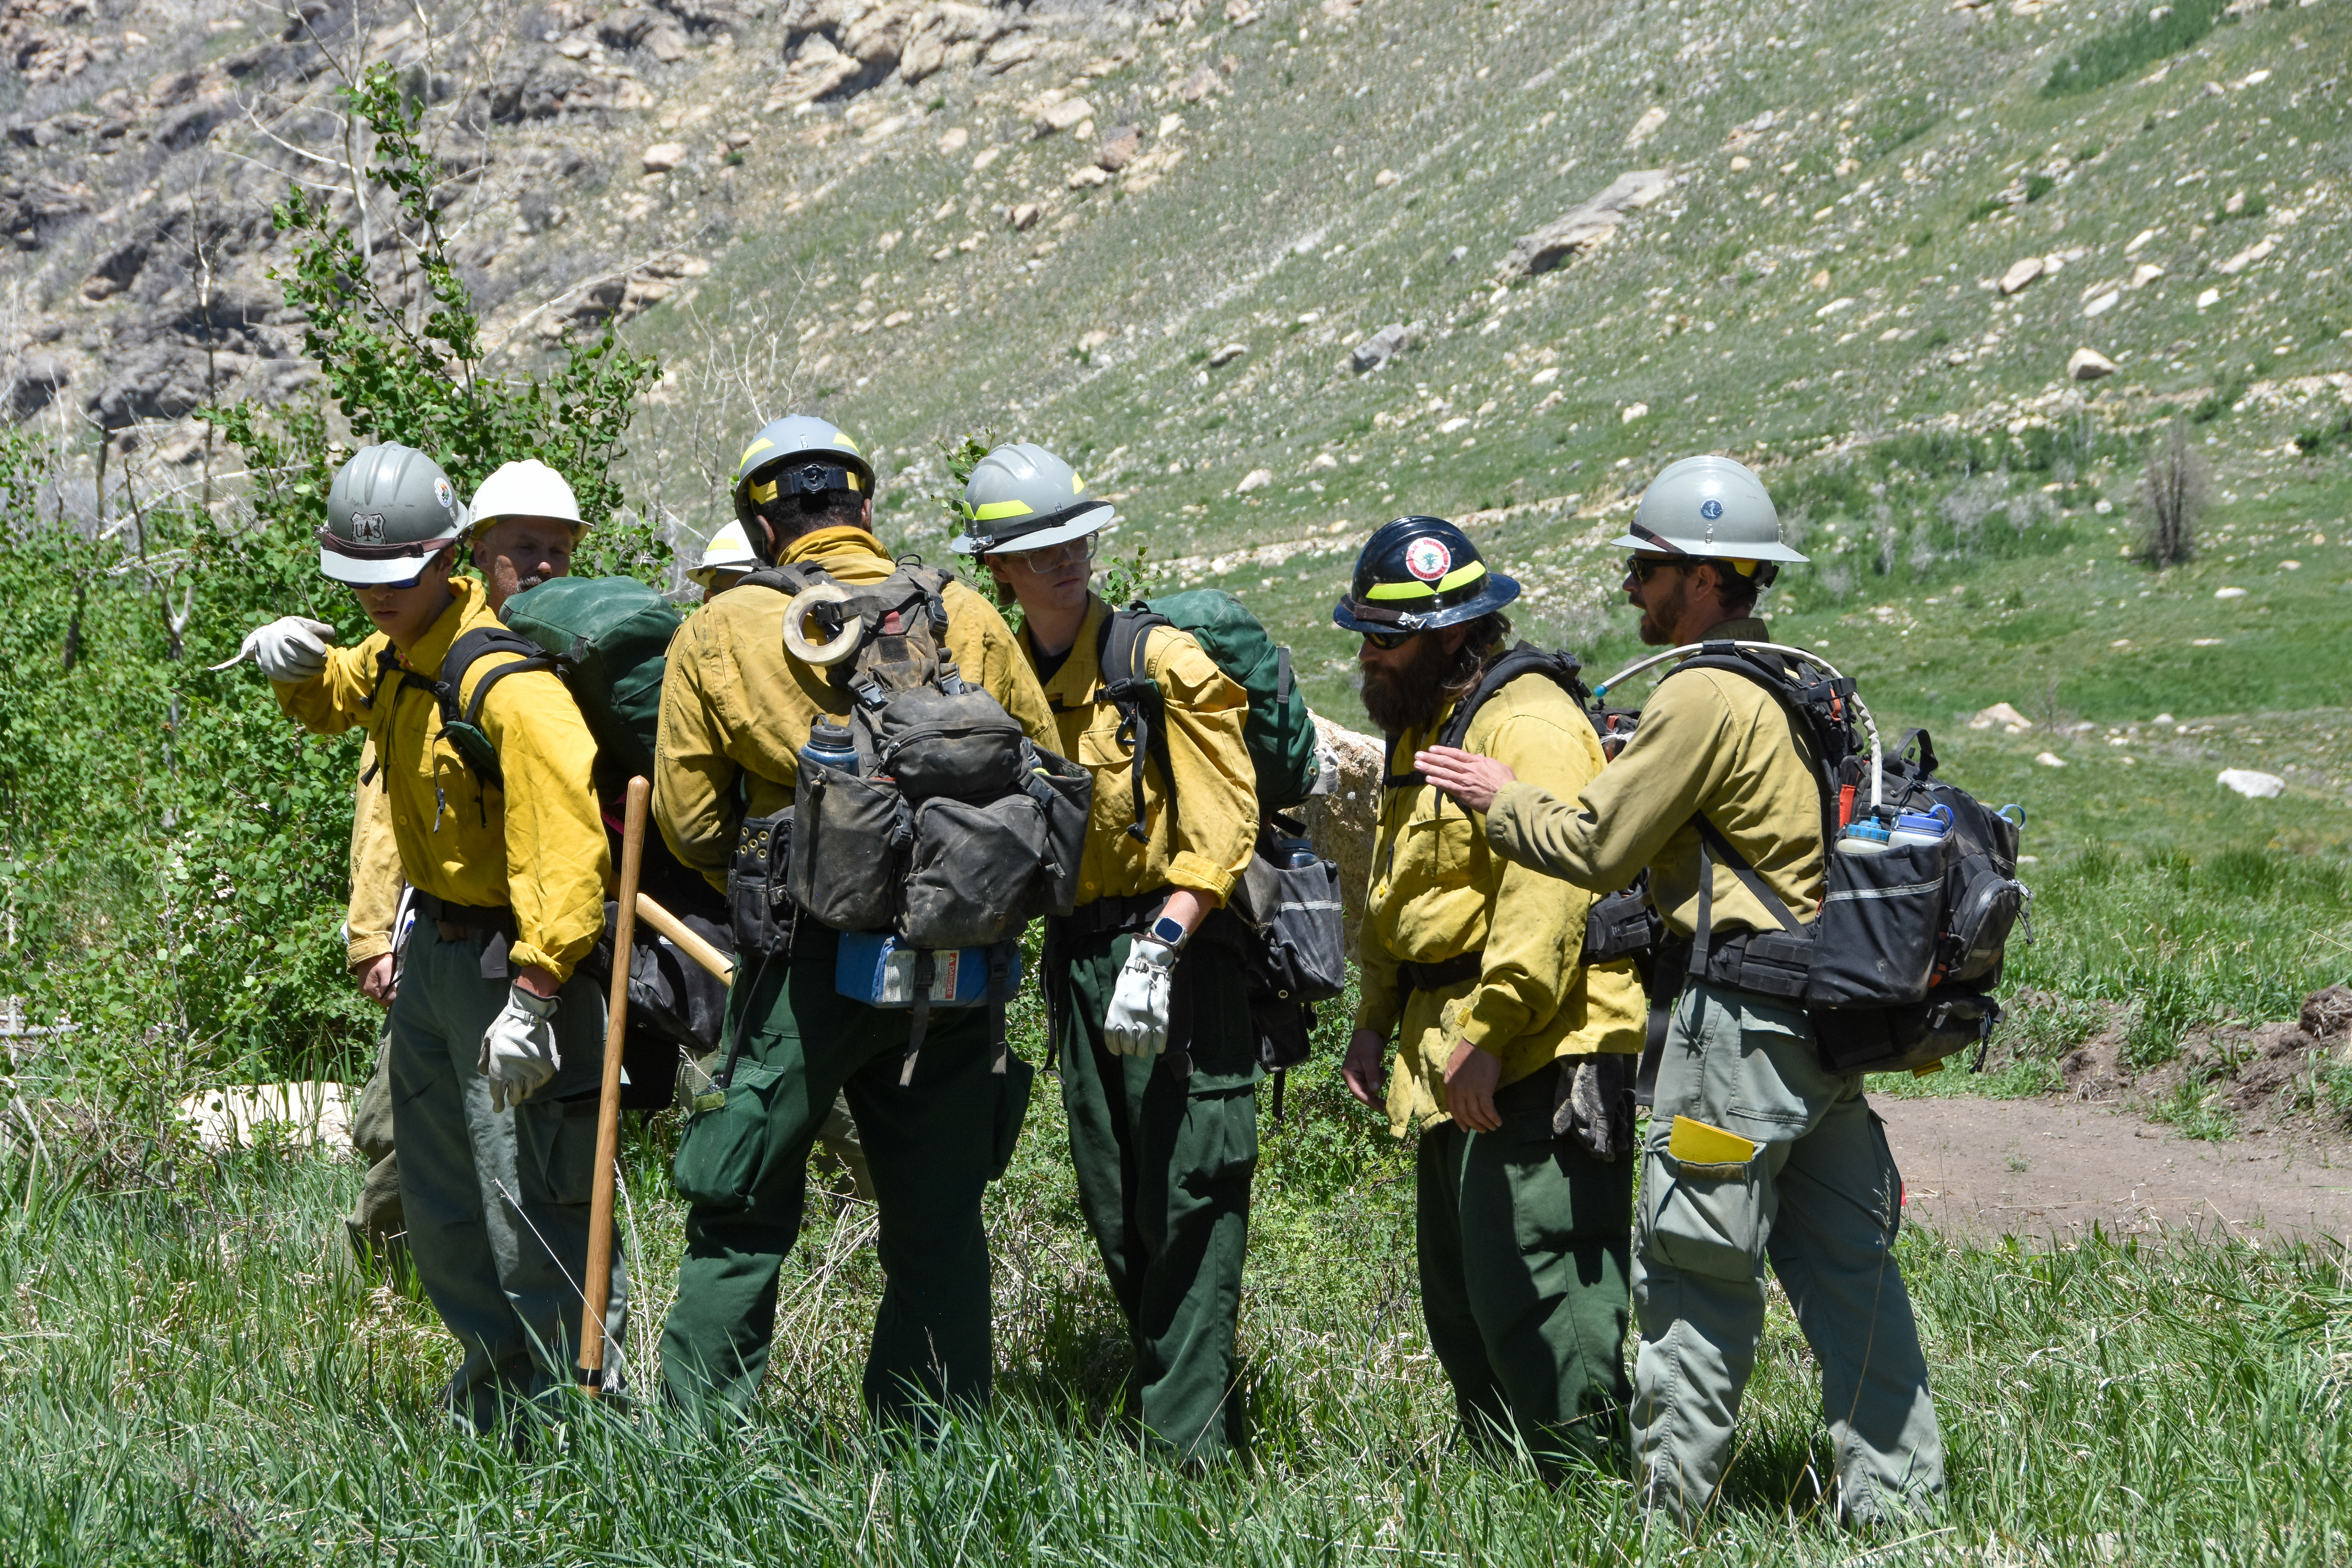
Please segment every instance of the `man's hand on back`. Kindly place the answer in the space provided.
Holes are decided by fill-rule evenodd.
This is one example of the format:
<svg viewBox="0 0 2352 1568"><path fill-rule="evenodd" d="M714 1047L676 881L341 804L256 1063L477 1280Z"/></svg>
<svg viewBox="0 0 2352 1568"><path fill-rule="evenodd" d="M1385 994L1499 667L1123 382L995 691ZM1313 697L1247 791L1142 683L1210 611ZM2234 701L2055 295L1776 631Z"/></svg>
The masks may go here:
<svg viewBox="0 0 2352 1568"><path fill-rule="evenodd" d="M1496 795L1502 785L1516 781L1516 773L1507 765L1495 760L1451 747L1438 746L1415 752L1414 767L1426 776L1429 783L1469 809L1482 814L1490 810Z"/></svg>

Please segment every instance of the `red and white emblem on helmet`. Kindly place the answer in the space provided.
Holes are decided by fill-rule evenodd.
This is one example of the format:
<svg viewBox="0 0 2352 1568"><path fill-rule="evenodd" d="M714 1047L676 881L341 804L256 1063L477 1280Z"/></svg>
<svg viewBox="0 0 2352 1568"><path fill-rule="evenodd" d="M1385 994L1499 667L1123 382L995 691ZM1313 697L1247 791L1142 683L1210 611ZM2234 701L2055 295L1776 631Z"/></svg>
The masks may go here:
<svg viewBox="0 0 2352 1568"><path fill-rule="evenodd" d="M1433 538L1423 537L1409 543L1403 562L1408 571L1417 579L1433 583L1443 578L1452 568L1451 553L1443 542Z"/></svg>

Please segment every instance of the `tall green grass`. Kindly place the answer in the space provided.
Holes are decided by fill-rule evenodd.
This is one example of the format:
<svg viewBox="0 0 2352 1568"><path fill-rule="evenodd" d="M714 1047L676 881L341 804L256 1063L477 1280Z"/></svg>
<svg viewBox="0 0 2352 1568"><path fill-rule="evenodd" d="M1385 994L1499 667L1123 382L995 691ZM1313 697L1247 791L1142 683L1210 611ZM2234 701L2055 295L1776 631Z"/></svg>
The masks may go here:
<svg viewBox="0 0 2352 1568"><path fill-rule="evenodd" d="M1410 1178L1369 1114L1344 1110L1326 1065L1294 1085L1290 1126L1268 1130L1243 1315L1255 1440L1247 1465L1190 1477L1144 1460L1112 1400L1128 1355L1073 1204L1054 1090L1044 1080L1014 1173L991 1195L1002 1375L993 1409L927 1447L866 1429L857 1413L856 1361L878 1288L859 1209L820 1210L784 1278L783 1341L767 1403L748 1428L711 1435L649 1410L562 1405L518 1446L454 1435L431 1400L452 1348L423 1308L345 1267L338 1217L358 1174L341 1161L278 1151L215 1159L177 1149L132 1163L86 1164L52 1139L47 1199L13 1203L0 1226L0 1426L15 1461L0 1469L0 1560L13 1564L1109 1563L1809 1562L2321 1563L2343 1561L2352 1507L2352 1429L2343 1412L2352 1279L2335 1247L2252 1247L2220 1239L2155 1248L2096 1238L2059 1250L1955 1247L1915 1233L1901 1248L1932 1363L1953 1489L1947 1513L1909 1536L1848 1537L1827 1521L1820 1487L1830 1468L1810 1358L1782 1300L1774 1300L1727 1495L1696 1547L1648 1534L1619 1477L1587 1473L1549 1490L1524 1464L1464 1447L1411 1290ZM679 1217L661 1179L658 1142L630 1148L631 1228L644 1248L638 1354L666 1302ZM21 1200L37 1167L20 1152L0 1163L0 1183ZM1328 1158L1333 1140L1354 1146L1345 1184Z"/></svg>
<svg viewBox="0 0 2352 1568"><path fill-rule="evenodd" d="M2144 67L2193 47L2220 25L2227 8L2226 0L2177 0L2176 4L2144 9L2135 6L2120 25L2083 43L2055 65L2042 89L2043 97L2053 98L2093 90L2119 80Z"/></svg>

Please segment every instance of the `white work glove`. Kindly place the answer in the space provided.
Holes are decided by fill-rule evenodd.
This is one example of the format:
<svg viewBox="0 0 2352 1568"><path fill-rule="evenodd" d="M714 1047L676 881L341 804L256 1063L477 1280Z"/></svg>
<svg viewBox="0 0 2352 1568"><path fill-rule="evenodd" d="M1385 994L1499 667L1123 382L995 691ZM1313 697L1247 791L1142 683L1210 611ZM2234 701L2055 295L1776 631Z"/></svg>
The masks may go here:
<svg viewBox="0 0 2352 1568"><path fill-rule="evenodd" d="M229 668L249 655L268 679L275 682L289 683L310 679L326 668L326 647L335 640L335 628L330 624L300 616L285 616L255 629L247 636L236 657L210 668L215 671Z"/></svg>
<svg viewBox="0 0 2352 1568"><path fill-rule="evenodd" d="M559 998L539 996L518 984L511 987L507 1004L484 1034L478 1065L479 1071L489 1079L492 1109L495 1113L524 1100L553 1079L562 1064L551 1021L558 1009Z"/></svg>
<svg viewBox="0 0 2352 1568"><path fill-rule="evenodd" d="M1115 1055L1152 1056L1163 1052L1167 1046L1175 951L1162 942L1139 937L1131 942L1128 957L1118 977L1106 1019L1107 1047Z"/></svg>

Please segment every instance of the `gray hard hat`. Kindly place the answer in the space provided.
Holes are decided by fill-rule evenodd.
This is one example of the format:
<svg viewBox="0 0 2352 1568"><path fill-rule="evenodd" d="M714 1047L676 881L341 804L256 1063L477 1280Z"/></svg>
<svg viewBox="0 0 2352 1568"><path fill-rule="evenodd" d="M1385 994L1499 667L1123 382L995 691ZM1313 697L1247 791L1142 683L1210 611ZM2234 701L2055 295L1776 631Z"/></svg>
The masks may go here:
<svg viewBox="0 0 2352 1568"><path fill-rule="evenodd" d="M959 553L1017 552L1053 545L1096 532L1117 519L1113 506L1092 496L1081 477L1066 462L1040 446L1016 442L993 449L973 468L958 510L965 530L950 546Z"/></svg>
<svg viewBox="0 0 2352 1568"><path fill-rule="evenodd" d="M845 489L871 499L876 491L876 473L851 437L828 421L813 416L794 416L769 422L757 434L740 457L732 485L736 518L748 528L759 508L800 494Z"/></svg>
<svg viewBox="0 0 2352 1568"><path fill-rule="evenodd" d="M321 574L341 582L361 586L404 582L416 578L437 551L457 539L469 521L450 480L437 463L418 450L396 442L362 447L336 472L327 501L328 526L318 532Z"/></svg>
<svg viewBox="0 0 2352 1568"><path fill-rule="evenodd" d="M1645 489L1629 533L1612 542L1616 546L1661 553L1759 563L1804 563L1809 558L1782 543L1777 510L1760 479L1747 467L1728 458L1708 455L1682 459L1666 467Z"/></svg>

